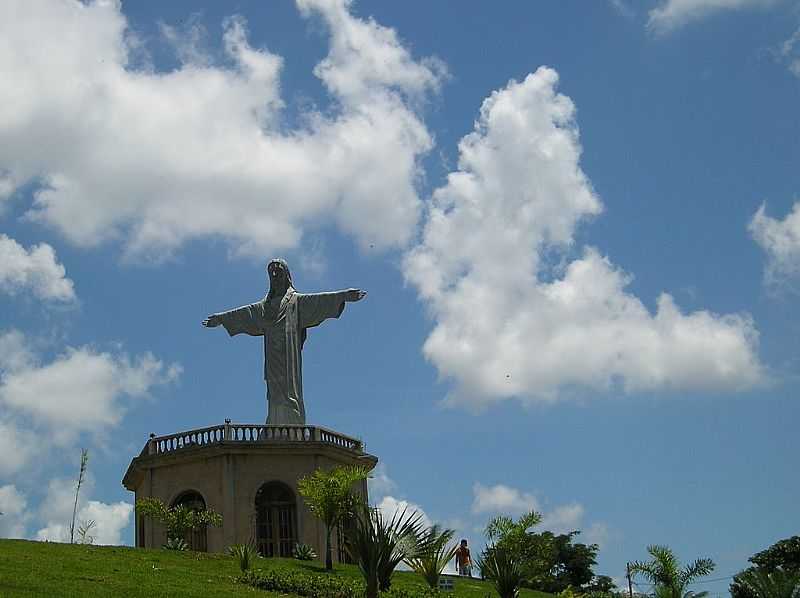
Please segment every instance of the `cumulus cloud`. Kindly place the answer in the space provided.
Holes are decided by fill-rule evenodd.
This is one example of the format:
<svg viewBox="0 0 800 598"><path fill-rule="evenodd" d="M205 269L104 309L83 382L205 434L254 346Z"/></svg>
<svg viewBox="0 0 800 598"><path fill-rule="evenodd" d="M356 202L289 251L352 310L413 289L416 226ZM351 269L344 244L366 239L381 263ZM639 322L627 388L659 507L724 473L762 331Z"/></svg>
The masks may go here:
<svg viewBox="0 0 800 598"><path fill-rule="evenodd" d="M648 27L658 33L667 33L691 22L697 21L714 14L726 11L764 7L776 4L780 0L663 0L660 5L654 8L649 12Z"/></svg>
<svg viewBox="0 0 800 598"><path fill-rule="evenodd" d="M94 500L87 500L80 495L79 509L76 518L76 529L82 524L94 521L94 525L88 532L94 544L109 545L122 545L122 531L128 526L134 506L122 501L110 504ZM64 542L69 541L75 492L74 482L70 480L59 479L50 481L47 494L39 508L41 518L47 524L36 532L35 539L43 541ZM82 495L89 494L93 485L90 481L82 490Z"/></svg>
<svg viewBox="0 0 800 598"><path fill-rule="evenodd" d="M471 510L473 514L490 513L502 513L512 516L520 515L534 510L539 512L540 508L538 501L534 495L529 493L524 493L515 488L500 484L492 486L485 486L476 482L473 487L473 502Z"/></svg>
<svg viewBox="0 0 800 598"><path fill-rule="evenodd" d="M125 400L146 398L152 388L175 381L182 371L179 365L167 365L149 353L132 358L123 353L116 354L98 351L91 347L68 348L48 364L31 361L31 353L23 344L23 350L28 352L24 359L6 354L4 360L0 360L0 403L8 410L32 420L50 431L50 438L61 445L68 442L81 432L96 432L118 425L126 409ZM5 338L15 339L4 344L21 343L18 331L0 336L0 350ZM0 359L5 354L0 351Z"/></svg>
<svg viewBox="0 0 800 598"><path fill-rule="evenodd" d="M50 300L67 303L76 300L73 281L66 277L66 269L57 260L54 249L46 243L39 244L26 249L16 241L4 234L0 234L0 291L13 295L22 292L29 291L42 300Z"/></svg>
<svg viewBox="0 0 800 598"><path fill-rule="evenodd" d="M368 482L369 497L374 501L390 494L397 489L397 484L388 474L387 467L382 461L370 474Z"/></svg>
<svg viewBox="0 0 800 598"><path fill-rule="evenodd" d="M767 256L767 263L765 273L765 282L774 289L787 284L791 286L800 281L800 202L796 202L791 210L782 221L771 217L766 214L766 205L762 204L752 218L748 228L753 239L765 252Z"/></svg>
<svg viewBox="0 0 800 598"><path fill-rule="evenodd" d="M800 78L800 27L791 36L780 45L777 53L777 57L786 64L790 72L795 76Z"/></svg>
<svg viewBox="0 0 800 598"><path fill-rule="evenodd" d="M362 244L386 247L405 244L415 231L421 206L415 187L420 173L418 159L432 146L432 138L413 107L421 97L437 88L444 72L436 60L414 61L392 30L353 16L345 0L303 0L298 3L303 16L319 16L330 31L330 53L314 70L330 94L332 111L306 110L294 131L285 126L280 91L281 57L250 45L243 18L228 18L224 24L224 55L213 64L196 49L196 30L161 29L179 49L183 65L167 73L135 68L131 61L132 43L118 2L64 0L11 0L0 5L0 36L7 51L0 52L0 70L11 84L0 87L0 169L7 187L35 179L43 181L27 218L49 225L80 246L94 246L110 239L122 239L129 254L164 252L197 237L225 238L236 251L262 254L297 247L306 229L331 221Z"/></svg>
<svg viewBox="0 0 800 598"><path fill-rule="evenodd" d="M541 522L536 526L536 530L546 530L556 534L565 534L582 528L586 512L584 506L577 502L573 502L556 506L551 509L544 508L535 494L502 484L487 486L476 482L473 486L473 500L471 511L474 515L484 514L517 517L534 510L542 515ZM594 522L588 526L583 538L585 542L601 544L605 542L609 534L608 526L601 522Z"/></svg>
<svg viewBox="0 0 800 598"><path fill-rule="evenodd" d="M578 224L602 212L602 204L579 165L581 151L573 101L556 91L558 73L544 66L520 82L514 81L484 100L474 132L461 139L458 170L449 174L445 185L434 191L421 241L404 259L404 273L428 307L435 324L422 349L441 375L455 383L447 402L480 409L496 401L517 398L524 402L553 401L572 394L574 389L642 391L677 390L739 391L760 384L766 377L756 353L758 334L747 314L718 315L707 311L683 312L668 293L659 296L654 314L626 288L632 278L594 248L586 246L572 262L567 259Z"/></svg>
<svg viewBox="0 0 800 598"><path fill-rule="evenodd" d="M425 511L417 504L404 499L400 499L392 496L384 496L380 502L376 506L386 520L391 520L397 513L398 517L405 510L407 518L415 512L420 515L422 524L429 527L433 523Z"/></svg>
<svg viewBox="0 0 800 598"><path fill-rule="evenodd" d="M0 538L25 538L26 522L28 518L27 505L27 501L25 497L14 485L9 484L0 486L0 518Z"/></svg>

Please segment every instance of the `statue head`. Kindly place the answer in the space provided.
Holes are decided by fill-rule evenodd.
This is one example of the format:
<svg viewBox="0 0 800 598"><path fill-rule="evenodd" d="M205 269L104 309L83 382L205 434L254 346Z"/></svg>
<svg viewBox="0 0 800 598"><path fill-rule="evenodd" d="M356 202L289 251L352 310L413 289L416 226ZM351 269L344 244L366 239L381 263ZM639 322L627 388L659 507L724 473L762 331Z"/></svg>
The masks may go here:
<svg viewBox="0 0 800 598"><path fill-rule="evenodd" d="M266 269L270 283L269 297L271 298L277 294L283 295L289 287L293 286L291 275L287 262L280 258L275 258L269 262Z"/></svg>

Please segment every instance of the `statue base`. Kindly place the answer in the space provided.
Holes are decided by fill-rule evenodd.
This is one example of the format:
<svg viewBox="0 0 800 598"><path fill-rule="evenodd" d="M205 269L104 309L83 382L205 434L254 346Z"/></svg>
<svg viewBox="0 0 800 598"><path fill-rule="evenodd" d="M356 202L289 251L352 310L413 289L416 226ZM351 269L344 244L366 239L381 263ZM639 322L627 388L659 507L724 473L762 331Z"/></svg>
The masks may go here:
<svg viewBox="0 0 800 598"><path fill-rule="evenodd" d="M297 481L317 469L345 465L362 465L371 470L378 462L377 457L366 453L361 441L319 426L231 424L227 419L225 424L161 437L151 436L139 456L133 459L122 481L125 488L135 493L135 500L149 497L158 498L168 506L185 505L190 508L209 508L221 514L224 522L220 528L211 527L190 533L185 539L192 550L223 552L229 545L253 543L263 556L292 557L296 543L309 544L321 559L325 554L325 527L308 509L297 491ZM160 548L166 541L166 531L163 526L137 514L135 518L135 547ZM332 535L334 561L347 562L340 530ZM367 483L365 479L356 490L368 500Z"/></svg>

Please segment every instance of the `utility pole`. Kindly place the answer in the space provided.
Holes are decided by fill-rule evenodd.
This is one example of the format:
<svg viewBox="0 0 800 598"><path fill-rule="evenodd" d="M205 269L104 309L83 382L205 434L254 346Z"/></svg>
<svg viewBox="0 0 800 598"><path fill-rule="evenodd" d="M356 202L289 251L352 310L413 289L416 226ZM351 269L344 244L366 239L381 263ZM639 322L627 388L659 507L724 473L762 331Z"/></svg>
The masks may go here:
<svg viewBox="0 0 800 598"><path fill-rule="evenodd" d="M628 583L629 593L629 598L633 598L632 585L630 570L630 563L626 563L626 575Z"/></svg>

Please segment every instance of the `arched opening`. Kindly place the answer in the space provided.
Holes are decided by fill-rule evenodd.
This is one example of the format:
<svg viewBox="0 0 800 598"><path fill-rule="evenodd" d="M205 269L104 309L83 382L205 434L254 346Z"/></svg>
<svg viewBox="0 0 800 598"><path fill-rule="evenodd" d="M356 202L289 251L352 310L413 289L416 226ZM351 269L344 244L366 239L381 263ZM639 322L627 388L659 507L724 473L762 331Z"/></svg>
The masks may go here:
<svg viewBox="0 0 800 598"><path fill-rule="evenodd" d="M256 532L257 548L260 554L265 557L291 557L297 540L296 521L296 502L294 494L290 488L282 483L274 481L263 484L257 493L255 501L256 513Z"/></svg>
<svg viewBox="0 0 800 598"><path fill-rule="evenodd" d="M190 490L182 493L174 500L171 506L174 508L180 506L184 506L194 511L206 510L206 505L204 499L197 491ZM202 552L207 552L207 531L205 525L202 528L188 531L183 538L188 545L190 550Z"/></svg>

